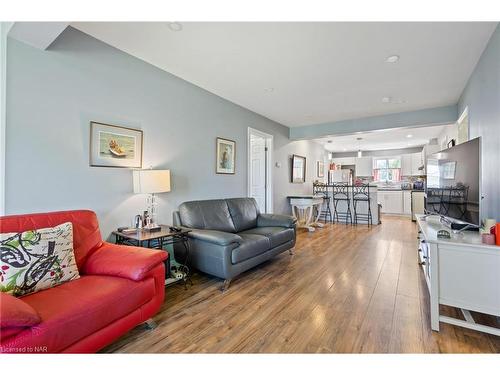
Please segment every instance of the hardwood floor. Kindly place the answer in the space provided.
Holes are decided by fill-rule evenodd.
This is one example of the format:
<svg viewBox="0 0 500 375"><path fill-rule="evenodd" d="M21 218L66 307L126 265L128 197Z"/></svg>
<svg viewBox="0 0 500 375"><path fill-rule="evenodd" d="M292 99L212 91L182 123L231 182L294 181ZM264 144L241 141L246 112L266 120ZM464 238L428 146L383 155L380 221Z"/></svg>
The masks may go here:
<svg viewBox="0 0 500 375"><path fill-rule="evenodd" d="M310 233L300 230L294 256L285 252L274 259L245 273L233 281L228 291L223 294L218 290L222 280L203 275L195 274L193 278L194 285L186 291L181 284L167 288L165 304L155 317L158 327L151 331L139 326L102 352L147 353L207 352L212 353L429 353L443 352L458 353L500 352L500 338L441 323L441 331L437 333L430 330L429 301L424 279L417 265L416 246L416 225L408 219L385 216L382 225L371 227L334 224ZM446 308L446 314L460 316L457 309ZM476 320L486 320L490 318L475 315Z"/></svg>

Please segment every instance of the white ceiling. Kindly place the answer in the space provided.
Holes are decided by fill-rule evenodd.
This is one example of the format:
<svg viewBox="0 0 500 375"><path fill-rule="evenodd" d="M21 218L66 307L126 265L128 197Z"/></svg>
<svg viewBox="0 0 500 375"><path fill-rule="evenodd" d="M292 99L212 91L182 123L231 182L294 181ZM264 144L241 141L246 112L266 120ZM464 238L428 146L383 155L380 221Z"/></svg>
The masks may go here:
<svg viewBox="0 0 500 375"><path fill-rule="evenodd" d="M182 31L171 31L169 23L113 22L71 23L75 28L237 104L290 127L422 109L455 104L497 23L341 23L337 22L323 23L302 22L298 23L181 23ZM386 63L384 59L393 54L401 56L397 64ZM382 103L383 96L401 99L403 103Z"/></svg>
<svg viewBox="0 0 500 375"><path fill-rule="evenodd" d="M433 126L427 127L390 129L366 133L332 137L327 137L314 140L324 146L327 151L334 152L351 152L360 150L367 151L398 149L422 146L428 143L431 138L436 138L448 128L456 125L443 125L441 126ZM363 140L357 140L360 136Z"/></svg>

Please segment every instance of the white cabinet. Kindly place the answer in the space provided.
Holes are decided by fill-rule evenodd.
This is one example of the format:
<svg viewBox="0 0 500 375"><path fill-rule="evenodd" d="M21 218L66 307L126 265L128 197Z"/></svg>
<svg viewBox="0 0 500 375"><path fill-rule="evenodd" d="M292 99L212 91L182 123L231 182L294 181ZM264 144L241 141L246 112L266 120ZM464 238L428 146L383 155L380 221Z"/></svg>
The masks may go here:
<svg viewBox="0 0 500 375"><path fill-rule="evenodd" d="M411 176L412 174L412 155L410 154L405 154L401 156L401 162L402 176Z"/></svg>
<svg viewBox="0 0 500 375"><path fill-rule="evenodd" d="M411 208L412 202L411 191L403 191L403 214L407 215L411 215Z"/></svg>
<svg viewBox="0 0 500 375"><path fill-rule="evenodd" d="M336 158L332 160L335 164L344 165L355 165L355 157L345 157L343 158Z"/></svg>
<svg viewBox="0 0 500 375"><path fill-rule="evenodd" d="M378 201L382 206L381 213L397 214L403 214L403 191L382 191L378 190Z"/></svg>
<svg viewBox="0 0 500 375"><path fill-rule="evenodd" d="M356 170L355 171L357 177L359 176L363 177L372 176L373 172L373 162L372 157L360 157L362 158L357 157L355 161Z"/></svg>
<svg viewBox="0 0 500 375"><path fill-rule="evenodd" d="M420 176L425 174L424 170L418 169L423 166L422 153L418 152L419 153L407 154L401 156L401 162L402 176Z"/></svg>
<svg viewBox="0 0 500 375"><path fill-rule="evenodd" d="M427 144L429 145L425 145L421 153L422 166L423 165L424 166L423 175L427 174L426 173L426 163L428 158L433 154L440 151L440 146L437 144L431 144L433 145Z"/></svg>
<svg viewBox="0 0 500 375"><path fill-rule="evenodd" d="M411 175L414 176L420 176L425 174L424 170L420 170L419 168L423 166L424 163L422 158L422 154L419 152L420 153L415 153L411 154Z"/></svg>

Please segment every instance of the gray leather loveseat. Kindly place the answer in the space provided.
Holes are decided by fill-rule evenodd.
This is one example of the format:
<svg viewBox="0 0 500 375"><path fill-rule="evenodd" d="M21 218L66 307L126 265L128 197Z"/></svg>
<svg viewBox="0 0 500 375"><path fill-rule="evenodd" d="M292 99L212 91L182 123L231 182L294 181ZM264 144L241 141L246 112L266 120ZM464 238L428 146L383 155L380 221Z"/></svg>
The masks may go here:
<svg viewBox="0 0 500 375"><path fill-rule="evenodd" d="M234 198L228 199L193 201L182 203L173 215L174 225L193 229L189 234L190 253L188 261L191 266L203 272L216 276L225 280L223 290L227 289L232 278L286 250L292 252L296 239L296 220L291 216L260 213L256 201L252 198ZM182 244L174 245L175 259L185 259L185 250Z"/></svg>

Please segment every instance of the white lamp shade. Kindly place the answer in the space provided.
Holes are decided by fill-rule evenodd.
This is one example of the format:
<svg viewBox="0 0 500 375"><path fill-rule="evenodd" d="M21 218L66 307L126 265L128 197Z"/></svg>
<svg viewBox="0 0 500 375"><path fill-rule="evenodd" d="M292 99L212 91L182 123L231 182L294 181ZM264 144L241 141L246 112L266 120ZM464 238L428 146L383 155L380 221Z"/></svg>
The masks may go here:
<svg viewBox="0 0 500 375"><path fill-rule="evenodd" d="M171 190L170 181L170 170L134 170L133 173L133 177L134 193L139 194L148 194L168 192Z"/></svg>

